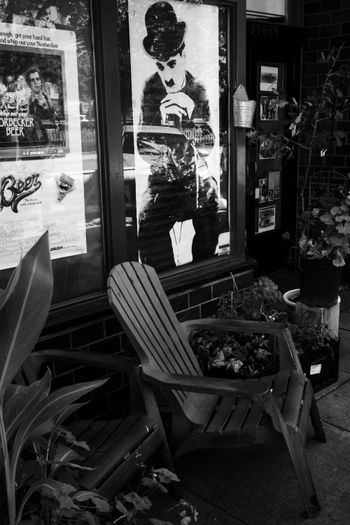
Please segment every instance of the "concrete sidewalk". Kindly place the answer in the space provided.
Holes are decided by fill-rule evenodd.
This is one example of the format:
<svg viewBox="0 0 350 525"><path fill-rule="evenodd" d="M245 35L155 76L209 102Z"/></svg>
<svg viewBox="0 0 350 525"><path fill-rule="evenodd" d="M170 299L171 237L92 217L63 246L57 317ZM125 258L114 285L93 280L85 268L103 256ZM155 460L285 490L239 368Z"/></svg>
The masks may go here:
<svg viewBox="0 0 350 525"><path fill-rule="evenodd" d="M198 525L295 525L305 523L303 516L303 505L297 482L290 459L281 439L281 445L277 447L269 444L230 450L209 450L192 453L180 458L176 464L176 472L181 481L181 489L183 496L197 508L199 513ZM327 444L314 440L311 425L306 445L306 452L322 509L319 517L306 521L313 525L350 525L350 290L345 288L341 294L340 334L341 338L339 372L339 381L316 394L327 437ZM163 514L163 519L170 519L169 515ZM166 504L171 504L171 497Z"/></svg>

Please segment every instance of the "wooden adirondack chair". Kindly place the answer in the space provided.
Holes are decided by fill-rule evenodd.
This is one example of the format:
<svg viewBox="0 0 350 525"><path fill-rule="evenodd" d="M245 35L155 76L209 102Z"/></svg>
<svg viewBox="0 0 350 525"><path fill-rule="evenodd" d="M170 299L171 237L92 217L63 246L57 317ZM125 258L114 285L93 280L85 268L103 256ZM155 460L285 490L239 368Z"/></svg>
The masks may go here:
<svg viewBox="0 0 350 525"><path fill-rule="evenodd" d="M168 399L172 412L172 428L171 447L174 457L202 448L231 447L245 445L282 437L286 443L296 474L307 515L314 518L320 509L311 474L304 451L305 434L310 414L317 439L325 442L325 436L310 382L303 373L289 330L282 325L249 321L226 321L212 318L179 323L154 269L136 262L128 262L116 266L109 272L108 289L110 303L142 362L142 374L145 381L161 389ZM189 343L189 337L192 332L203 328L269 334L278 340L280 369L276 375L261 379L237 380L204 377Z"/></svg>
<svg viewBox="0 0 350 525"><path fill-rule="evenodd" d="M142 394L139 390L140 383L137 378L140 368L137 358L80 351L68 350L48 350L33 352L26 361L17 380L25 384L33 383L41 374L42 366L55 366L59 363L74 367L85 365L90 367L123 372L128 374L130 387L131 409L131 415L125 418L107 420L99 419L89 419L79 420L69 427L78 441L85 441L91 448L80 465L94 469L90 471L83 471L79 477L80 486L88 490L94 490L106 497L111 498L118 492L140 467L140 463L144 463L159 449L163 454L165 462L169 464L169 452L163 428L161 422L158 417L159 424L149 415L142 401Z"/></svg>

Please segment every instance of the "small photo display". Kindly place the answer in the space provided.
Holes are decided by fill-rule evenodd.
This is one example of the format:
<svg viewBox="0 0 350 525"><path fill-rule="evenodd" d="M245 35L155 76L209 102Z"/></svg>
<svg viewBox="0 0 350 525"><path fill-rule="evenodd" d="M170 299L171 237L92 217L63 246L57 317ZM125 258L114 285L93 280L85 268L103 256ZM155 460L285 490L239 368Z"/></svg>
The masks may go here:
<svg viewBox="0 0 350 525"><path fill-rule="evenodd" d="M259 138L259 158L260 160L269 159L275 159L277 156L277 144L276 137L267 135Z"/></svg>
<svg viewBox="0 0 350 525"><path fill-rule="evenodd" d="M259 179L259 203L263 203L267 201L268 199L268 185L267 178L261 178L263 179Z"/></svg>
<svg viewBox="0 0 350 525"><path fill-rule="evenodd" d="M260 72L260 91L273 91L277 90L278 78L278 66L273 66L261 65Z"/></svg>
<svg viewBox="0 0 350 525"><path fill-rule="evenodd" d="M269 206L271 207L262 208L258 210L258 233L261 233L275 229L276 219L276 210L275 206Z"/></svg>
<svg viewBox="0 0 350 525"><path fill-rule="evenodd" d="M278 120L278 102L277 98L268 96L260 96L260 120L267 121L274 121Z"/></svg>
<svg viewBox="0 0 350 525"><path fill-rule="evenodd" d="M279 170L277 171L272 171L268 173L268 192L269 200L278 200L280 197L280 172Z"/></svg>

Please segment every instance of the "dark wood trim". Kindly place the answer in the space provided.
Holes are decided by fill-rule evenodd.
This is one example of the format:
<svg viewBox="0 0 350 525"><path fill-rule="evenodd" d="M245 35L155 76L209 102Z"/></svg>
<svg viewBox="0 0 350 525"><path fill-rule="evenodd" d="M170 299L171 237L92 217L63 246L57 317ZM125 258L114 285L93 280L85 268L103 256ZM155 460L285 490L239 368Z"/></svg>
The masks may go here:
<svg viewBox="0 0 350 525"><path fill-rule="evenodd" d="M160 275L160 279L164 288L169 294L179 290L179 289L198 285L205 282L209 282L231 272L234 273L255 267L255 260L247 257L243 254L238 256L222 256L204 260L196 264L190 264L177 268L176 272L165 272Z"/></svg>
<svg viewBox="0 0 350 525"><path fill-rule="evenodd" d="M94 3L93 15L95 22L96 49L95 50L96 74L100 97L101 110L99 115L100 119L100 149L103 160L102 169L102 191L107 215L104 219L105 229L105 242L104 247L107 252L107 273L112 266L118 262L125 260L127 251L126 240L124 191L121 104L120 95L118 53L118 43L116 27L116 0L100 0Z"/></svg>
<svg viewBox="0 0 350 525"><path fill-rule="evenodd" d="M235 128L236 140L236 146L230 155L236 155L236 170L234 180L233 193L231 190L231 203L230 210L232 223L231 224L231 253L238 255L245 253L245 196L246 174L246 129ZM233 34L235 38L235 44L236 54L235 58L236 64L236 76L233 86L231 82L230 103L232 99L232 93L241 82L246 87L246 4L245 0L237 2L236 7L236 14L235 27L231 27L231 35ZM230 105L230 114L233 115L233 110ZM231 116L231 130L233 125ZM231 182L233 177L230 177Z"/></svg>
<svg viewBox="0 0 350 525"><path fill-rule="evenodd" d="M246 270L255 268L257 264L255 260L243 254L239 256L222 256L204 260L196 264L188 264L171 271L164 272L160 275L160 279L164 288L168 294L177 292L181 289L197 286L201 284L215 280L230 273L237 273ZM67 329L67 323L75 327L75 320L81 320L92 315L94 321L106 315L110 309L106 291L98 294L92 294L83 298L78 298L73 301L68 301L52 307L50 313L45 329L49 329L60 324L64 324Z"/></svg>
<svg viewBox="0 0 350 525"><path fill-rule="evenodd" d="M94 40L95 68L97 92L98 120L101 186L103 209L105 268L106 277L112 266L127 259L127 248L125 218L122 137L122 119L118 55L118 41L116 27L116 0L91 0ZM229 12L228 23L228 36L229 102L229 172L229 219L231 235L231 255L216 257L177 268L160 275L162 283L168 293L183 288L215 279L230 272L235 272L254 267L254 261L245 256L245 130L234 128L232 120L232 93L239 83L245 84L246 48L245 0L204 0L205 3L227 7ZM69 325L91 316L98 318L110 310L105 290L55 305L51 309L47 324L48 328L64 323Z"/></svg>

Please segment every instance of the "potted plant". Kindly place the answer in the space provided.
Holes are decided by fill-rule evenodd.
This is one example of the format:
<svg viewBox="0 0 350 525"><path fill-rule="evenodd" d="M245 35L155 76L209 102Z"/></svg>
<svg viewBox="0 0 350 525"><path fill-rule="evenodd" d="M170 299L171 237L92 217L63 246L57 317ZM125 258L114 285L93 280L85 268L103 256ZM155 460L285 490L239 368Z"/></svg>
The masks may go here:
<svg viewBox="0 0 350 525"><path fill-rule="evenodd" d="M49 369L41 379L26 385L12 384L13 380L30 354L44 326L50 306L53 284L53 279L47 231L24 256L12 275L5 290L0 289L0 339L1 343L0 362L0 488L0 516L4 525L41 525L57 523L73 523L101 525L115 523L137 523L139 515L149 512L152 503L148 497L157 489L167 493L165 485L178 480L177 476L165 468L152 469L147 474L140 458L141 478L135 491L121 492L117 494L114 501L110 501L93 491L82 489L76 478L76 471L90 469L80 464L83 458L82 450L88 450L88 444L77 440L73 434L62 425L66 417L82 406L75 401L105 383L106 378L65 386L51 392L51 376ZM174 505L174 515L177 519L197 521L197 510L184 499ZM151 518L151 523L172 523Z"/></svg>
<svg viewBox="0 0 350 525"><path fill-rule="evenodd" d="M349 252L348 206L349 202L346 190L341 191L340 185L333 183L335 171L331 161L336 148L342 146L346 134L338 128L338 122L342 120L349 107L348 99L343 95L343 88L347 88L349 78L349 70L340 62L343 44L338 48L334 48L327 52L321 52L320 64L324 66L324 76L320 87L307 94L300 103L295 98L287 100L277 92L271 94L271 104L283 109L286 116L285 130L281 133L262 134L259 130L247 133L250 141L260 141L267 136L274 139L281 153L288 159L298 151L300 158L298 217L299 215L297 250L301 281L300 286L301 301L309 306L331 306L337 303L341 268L345 264L344 259ZM320 200L314 189L321 182L324 186L324 194ZM327 183L319 178L320 171L327 174ZM315 284L314 288L307 287L311 280Z"/></svg>
<svg viewBox="0 0 350 525"><path fill-rule="evenodd" d="M0 290L0 339L1 343L0 390L0 476L2 489L0 501L2 517L8 525L16 525L21 523L26 506L34 494L46 492L53 494L59 492L62 500L69 497L66 487L54 479L43 476L38 476L32 484L25 483L26 476L34 467L25 468L26 462L23 455L31 444L35 449L34 441L40 442L43 436L51 432L57 420L69 409L80 406L74 402L87 393L103 384L106 380L98 380L67 386L51 392L51 376L49 370L44 374L43 378L26 386L11 384L32 350L45 324L51 300L53 281L47 231L24 256L12 275L5 290Z"/></svg>
<svg viewBox="0 0 350 525"><path fill-rule="evenodd" d="M299 240L299 250L302 261L302 269L300 277L300 301L312 307L317 306L330 307L338 302L338 293L341 275L341 269L345 264L345 258L350 254L350 195L342 195L338 201L323 207L315 207L305 212L302 217L304 224Z"/></svg>
<svg viewBox="0 0 350 525"><path fill-rule="evenodd" d="M339 340L325 324L320 322L315 322L298 325L289 317L283 297L277 285L269 277L263 276L254 282L252 286L242 291L229 292L221 296L218 305L216 316L223 319L241 319L271 322L285 322L290 329L304 371L311 381L316 391L336 381L338 377L339 353ZM278 370L278 358L272 340L264 334L239 334L210 330L201 330L194 334L190 341L204 374L212 376L239 378L257 377L274 373Z"/></svg>

